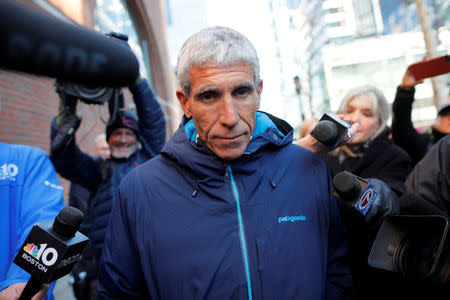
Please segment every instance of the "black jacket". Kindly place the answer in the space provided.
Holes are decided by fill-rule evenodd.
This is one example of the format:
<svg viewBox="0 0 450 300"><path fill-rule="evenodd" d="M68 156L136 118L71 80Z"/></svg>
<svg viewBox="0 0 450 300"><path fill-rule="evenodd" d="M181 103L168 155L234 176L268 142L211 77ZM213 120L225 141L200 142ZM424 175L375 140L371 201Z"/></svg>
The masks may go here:
<svg viewBox="0 0 450 300"><path fill-rule="evenodd" d="M408 90L398 86L396 95L392 107L393 112L392 127L392 137L394 142L405 150L410 156L412 160L413 166L425 156L426 152L436 143L433 135L427 132L420 134L414 127L411 119L412 105L414 99L415 89Z"/></svg>
<svg viewBox="0 0 450 300"><path fill-rule="evenodd" d="M428 202L444 212L448 215L450 215L450 136L448 135L441 139L425 156L415 167L409 176L406 182L406 185L409 192L415 192Z"/></svg>

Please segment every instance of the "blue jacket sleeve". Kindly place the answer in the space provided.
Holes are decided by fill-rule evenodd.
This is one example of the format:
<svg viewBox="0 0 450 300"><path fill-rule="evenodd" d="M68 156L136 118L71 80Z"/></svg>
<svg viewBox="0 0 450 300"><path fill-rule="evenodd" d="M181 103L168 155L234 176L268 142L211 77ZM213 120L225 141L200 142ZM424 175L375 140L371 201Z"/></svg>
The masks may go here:
<svg viewBox="0 0 450 300"><path fill-rule="evenodd" d="M66 145L59 151L50 155L51 160L57 172L63 177L88 189L95 189L101 181L101 176L99 168L99 165L102 159L93 157L81 151L77 145L76 145L75 138L67 145ZM51 140L53 141L59 130L54 119L53 118L51 126Z"/></svg>
<svg viewBox="0 0 450 300"><path fill-rule="evenodd" d="M63 198L63 189L58 180L55 170L48 157L42 150L30 147L31 151L22 153L25 154L19 158L23 160L22 167L25 168L17 180L18 185L15 188L17 189L16 208L16 223L15 225L17 237L16 254L35 223L51 220L53 220L60 211L65 205ZM13 263L11 261L5 280L0 283L0 290L1 290L13 284L28 281L30 275ZM46 299L53 299L51 295L54 284L53 284Z"/></svg>
<svg viewBox="0 0 450 300"><path fill-rule="evenodd" d="M341 218L337 204L337 199L329 193L329 221L328 244L328 250L327 277L326 298L327 300L350 299L353 292L353 283L349 265L348 254L348 236L345 228L341 221ZM328 191L331 191L332 187L331 182L331 178L328 174Z"/></svg>
<svg viewBox="0 0 450 300"><path fill-rule="evenodd" d="M139 84L131 86L129 88L132 94L135 103L139 121L138 125L139 127L139 133L143 147L148 155L151 157L157 156L165 143L166 135L166 128L164 114L161 107L158 102L155 94L149 85L146 79L143 79Z"/></svg>
<svg viewBox="0 0 450 300"><path fill-rule="evenodd" d="M109 222L99 266L99 299L149 299L148 292L143 289L147 286L143 280L144 276L141 270L137 255L136 244L132 237L135 236L135 226L133 226L136 218L136 212L134 200L123 193L124 182L135 179L130 176L136 174L133 172L127 175L122 182L119 191L119 199L114 204Z"/></svg>

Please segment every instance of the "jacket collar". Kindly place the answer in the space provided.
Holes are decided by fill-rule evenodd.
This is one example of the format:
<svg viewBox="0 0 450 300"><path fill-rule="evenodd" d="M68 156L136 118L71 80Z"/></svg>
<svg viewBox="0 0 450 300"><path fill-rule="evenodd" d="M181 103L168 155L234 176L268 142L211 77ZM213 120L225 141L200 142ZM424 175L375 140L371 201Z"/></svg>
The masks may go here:
<svg viewBox="0 0 450 300"><path fill-rule="evenodd" d="M265 132L267 129L272 128L276 130L279 136L285 137L285 134L280 131L269 116L263 112L257 111L255 119L255 128L252 134L252 138ZM182 124L189 141L194 142L198 141L198 135L193 120L187 118L183 116Z"/></svg>
<svg viewBox="0 0 450 300"><path fill-rule="evenodd" d="M195 173L204 174L209 174L214 170L220 173L225 172L226 165L231 165L236 164L243 160L250 159L258 154L260 150L266 147L282 147L292 142L292 131L285 134L280 130L266 113L257 111L255 119L255 128L250 141L243 155L239 158L233 161L224 161L215 155L198 137L193 120L184 117L180 126L173 136L162 149L161 153L168 156L177 162L177 164L192 169Z"/></svg>

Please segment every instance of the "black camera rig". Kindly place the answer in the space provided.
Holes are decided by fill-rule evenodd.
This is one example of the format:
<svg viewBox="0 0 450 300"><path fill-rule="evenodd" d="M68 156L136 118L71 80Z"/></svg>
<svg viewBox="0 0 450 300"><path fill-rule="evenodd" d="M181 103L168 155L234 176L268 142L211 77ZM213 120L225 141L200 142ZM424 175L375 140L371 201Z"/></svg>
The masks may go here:
<svg viewBox="0 0 450 300"><path fill-rule="evenodd" d="M107 101L110 118L108 122L102 121L107 125L115 120L120 110L124 109L124 102L122 90L121 88L115 88L85 84L55 78L55 85L56 91L59 95L62 103L63 109L61 113L67 115L65 124L61 127L57 135L54 139L51 145L51 152L59 151L62 147L64 145L71 141L76 131L80 125L81 119L70 111L72 106L76 105L73 101L81 101L88 104L98 105L102 105ZM123 42L128 46L128 36L120 33L110 32L106 36L117 39L119 42Z"/></svg>

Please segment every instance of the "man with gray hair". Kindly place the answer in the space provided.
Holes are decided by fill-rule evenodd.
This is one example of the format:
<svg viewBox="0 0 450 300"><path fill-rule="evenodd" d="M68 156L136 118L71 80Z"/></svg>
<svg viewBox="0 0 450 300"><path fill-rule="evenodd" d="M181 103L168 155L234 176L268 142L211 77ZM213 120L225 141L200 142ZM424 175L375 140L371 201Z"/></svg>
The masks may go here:
<svg viewBox="0 0 450 300"><path fill-rule="evenodd" d="M100 264L99 293L101 299L346 299L351 286L351 278L347 262L347 238L342 225L335 198L330 194L332 187L328 170L321 160L311 152L292 144L292 130L287 123L258 110L263 83L259 76L259 62L255 49L246 37L235 31L224 27L211 27L196 33L184 43L178 59L178 77L181 89L176 92L184 113L182 125L162 150L161 154L135 169L124 178L119 189L119 196L113 208Z"/></svg>

